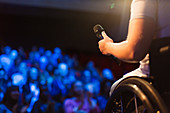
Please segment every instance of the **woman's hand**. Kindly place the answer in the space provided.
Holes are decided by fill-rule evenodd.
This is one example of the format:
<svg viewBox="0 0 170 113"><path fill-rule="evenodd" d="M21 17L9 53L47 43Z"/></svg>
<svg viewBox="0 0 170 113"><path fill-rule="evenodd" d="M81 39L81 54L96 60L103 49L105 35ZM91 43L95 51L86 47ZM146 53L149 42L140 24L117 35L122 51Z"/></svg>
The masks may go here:
<svg viewBox="0 0 170 113"><path fill-rule="evenodd" d="M105 32L103 30L102 35L104 39L103 39L98 42L99 46L99 48L102 54L106 55L110 55L111 54L109 50L111 49L109 49L111 44L113 43L113 40L107 36Z"/></svg>

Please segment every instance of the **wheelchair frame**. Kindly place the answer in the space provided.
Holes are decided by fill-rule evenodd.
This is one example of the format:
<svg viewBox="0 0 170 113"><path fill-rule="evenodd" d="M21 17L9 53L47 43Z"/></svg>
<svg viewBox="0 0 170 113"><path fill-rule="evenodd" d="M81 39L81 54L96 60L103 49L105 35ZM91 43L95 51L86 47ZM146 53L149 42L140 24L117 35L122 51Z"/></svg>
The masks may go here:
<svg viewBox="0 0 170 113"><path fill-rule="evenodd" d="M124 102L126 103L126 105L121 101L123 101L122 98L124 99L128 97L127 93L131 92L134 93L134 96L133 95L130 99L134 98L132 97L136 98L135 96L136 96L140 99L142 104L143 104L146 109L148 113L155 113L159 112L164 113L168 113L167 107L166 106L164 102L159 94L156 90L152 85L151 79L147 81L148 78L130 77L128 77L118 84L111 96L110 99L109 99L105 109L105 113L127 113L131 112L126 110L127 109L123 109L128 107L127 106L128 102ZM119 103L121 105L115 105ZM135 107L135 111L137 112L137 110ZM120 100L121 102L121 103L119 102ZM127 97L124 97L125 96ZM135 99L134 100L135 102Z"/></svg>

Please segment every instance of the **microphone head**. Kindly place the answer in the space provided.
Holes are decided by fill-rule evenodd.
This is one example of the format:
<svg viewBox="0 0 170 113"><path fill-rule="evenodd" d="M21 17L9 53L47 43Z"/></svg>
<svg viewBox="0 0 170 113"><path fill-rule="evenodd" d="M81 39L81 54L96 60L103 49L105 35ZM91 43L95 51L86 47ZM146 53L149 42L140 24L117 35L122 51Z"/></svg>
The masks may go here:
<svg viewBox="0 0 170 113"><path fill-rule="evenodd" d="M104 31L103 27L100 25L98 24L93 27L94 32L99 39L103 39L102 34L101 35L102 31Z"/></svg>

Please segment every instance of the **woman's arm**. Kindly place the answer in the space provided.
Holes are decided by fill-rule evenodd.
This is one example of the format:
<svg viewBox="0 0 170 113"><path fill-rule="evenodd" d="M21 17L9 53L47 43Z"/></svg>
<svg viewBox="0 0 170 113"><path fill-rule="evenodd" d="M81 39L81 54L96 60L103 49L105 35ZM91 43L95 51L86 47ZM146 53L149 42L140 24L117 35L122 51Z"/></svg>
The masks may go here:
<svg viewBox="0 0 170 113"><path fill-rule="evenodd" d="M153 19L151 18L145 18L141 19L135 19L131 20L129 24L128 35L126 40L119 43L114 43L103 31L102 34L104 38L103 40L99 41L99 48L102 53L106 55L109 54L111 54L118 58L122 60L134 61L139 61L143 59L148 52L150 44L153 38L155 31L155 23Z"/></svg>

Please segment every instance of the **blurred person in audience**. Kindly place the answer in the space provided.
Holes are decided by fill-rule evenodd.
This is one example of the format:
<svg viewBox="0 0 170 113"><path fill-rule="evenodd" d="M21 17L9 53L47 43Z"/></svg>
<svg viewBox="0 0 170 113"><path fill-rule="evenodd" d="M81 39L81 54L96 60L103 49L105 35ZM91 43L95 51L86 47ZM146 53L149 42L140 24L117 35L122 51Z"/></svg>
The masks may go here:
<svg viewBox="0 0 170 113"><path fill-rule="evenodd" d="M40 84L48 84L48 79L51 79L51 75L53 75L54 67L51 63L48 63L45 68L46 69L41 70L40 73ZM40 65L41 65L41 64L40 63Z"/></svg>
<svg viewBox="0 0 170 113"><path fill-rule="evenodd" d="M69 74L69 69L67 64L62 62L62 64L61 62L58 66L58 76L60 76L60 79L63 84L66 88L67 89L71 88L71 83L69 79L68 80Z"/></svg>
<svg viewBox="0 0 170 113"><path fill-rule="evenodd" d="M1 88L2 92L5 92L7 87L9 77L8 79L8 77L5 70L3 68L1 64L0 66L0 90Z"/></svg>
<svg viewBox="0 0 170 113"><path fill-rule="evenodd" d="M23 104L18 102L20 94L19 93L19 88L16 86L10 86L12 87L8 87L7 91L5 92L4 97L0 105L0 112L2 113L6 112L4 113L26 113L27 106L23 105Z"/></svg>
<svg viewBox="0 0 170 113"><path fill-rule="evenodd" d="M19 64L18 68L18 72L22 73L22 74L24 78L26 82L28 78L28 71L29 69L26 62L24 61L23 61Z"/></svg>
<svg viewBox="0 0 170 113"><path fill-rule="evenodd" d="M87 69L86 68L83 72L82 77L83 75L82 80L83 81L85 85L91 83L95 86L94 92L94 96L95 94L97 96L100 90L100 82L98 78L97 80L97 76L94 76L93 78L91 71Z"/></svg>
<svg viewBox="0 0 170 113"><path fill-rule="evenodd" d="M59 47L55 47L57 48L54 48L54 55L55 53L58 57L56 58L62 58L63 56L62 55L62 51Z"/></svg>
<svg viewBox="0 0 170 113"><path fill-rule="evenodd" d="M49 91L52 91L52 87L51 86L55 78L54 73L55 68L54 67L50 62L46 67L46 68L41 75L40 78L41 85L42 85L46 84L48 88Z"/></svg>
<svg viewBox="0 0 170 113"><path fill-rule="evenodd" d="M19 48L18 46L18 55L22 58L20 59L25 60L27 58L26 53L21 45Z"/></svg>
<svg viewBox="0 0 170 113"><path fill-rule="evenodd" d="M45 48L43 47L39 47L39 50L38 50L40 54L40 56L43 56L45 52Z"/></svg>
<svg viewBox="0 0 170 113"><path fill-rule="evenodd" d="M64 100L63 99L63 97L67 96L68 94L69 89L71 85L71 83L69 79L68 78L68 74L69 72L67 64L63 63L60 63L58 66L58 68L54 70L55 79L53 81L51 85L51 93L56 100L58 100L60 97L60 101Z"/></svg>
<svg viewBox="0 0 170 113"><path fill-rule="evenodd" d="M97 95L97 100L102 111L102 113L104 113L104 110L106 105L109 98L109 93L111 85L115 82L113 81L115 81L114 76L111 70L107 68L104 68L102 71L102 79L100 87L100 92L98 96Z"/></svg>
<svg viewBox="0 0 170 113"><path fill-rule="evenodd" d="M91 77L92 81L96 87L94 93L96 96L97 96L100 91L100 85L101 77L98 70L95 66L94 61L90 60L87 64L86 69L90 71L91 73Z"/></svg>
<svg viewBox="0 0 170 113"><path fill-rule="evenodd" d="M96 89L96 84L91 83L87 83L89 84L86 84L84 90L85 88L85 95L86 93L85 98L89 99L88 100L88 101L91 105L93 109L91 109L90 113L100 113L101 111L101 110L98 105L95 93L96 93L95 90L96 92L95 87ZM100 87L99 85L98 87Z"/></svg>
<svg viewBox="0 0 170 113"><path fill-rule="evenodd" d="M88 69L84 69L86 70L83 70L82 76L82 80L84 83L85 84L91 83L92 81L92 77L91 73Z"/></svg>
<svg viewBox="0 0 170 113"><path fill-rule="evenodd" d="M2 101L4 97L4 93L2 89L0 87L0 104L1 102Z"/></svg>
<svg viewBox="0 0 170 113"><path fill-rule="evenodd" d="M63 56L62 57L62 52L60 48L59 47L55 47L57 48L54 48L54 52L51 57L51 62L53 65L53 66L57 67L58 65L58 63L60 63Z"/></svg>
<svg viewBox="0 0 170 113"><path fill-rule="evenodd" d="M9 46L5 46L3 49L2 53L8 55L9 55L11 51L11 47Z"/></svg>
<svg viewBox="0 0 170 113"><path fill-rule="evenodd" d="M33 45L32 50L29 54L29 59L31 63L36 62L38 62L40 58L40 54L36 46L34 46Z"/></svg>
<svg viewBox="0 0 170 113"><path fill-rule="evenodd" d="M72 84L75 80L76 79L75 74L75 73L74 69L69 68L69 65L67 63L63 62L61 62L60 64L59 62L58 69L58 76L60 76L60 79L68 91L70 89Z"/></svg>
<svg viewBox="0 0 170 113"><path fill-rule="evenodd" d="M45 85L41 85L40 88L40 96L38 101L36 102L35 103L31 112L32 113L63 113L62 104L58 102L56 102L52 99L48 90L48 87Z"/></svg>
<svg viewBox="0 0 170 113"><path fill-rule="evenodd" d="M39 84L40 86L39 79L39 72L37 68L33 67L31 67L28 72L28 78L27 82L23 87L23 91L25 103L29 104L29 106L27 110L30 112L35 102L38 100L39 96L39 91L40 93L39 88Z"/></svg>
<svg viewBox="0 0 170 113"><path fill-rule="evenodd" d="M71 69L75 68L78 64L78 62L75 56L71 57L70 56L70 55L65 54L65 56L64 54L61 62L63 62L67 64L69 69Z"/></svg>
<svg viewBox="0 0 170 113"><path fill-rule="evenodd" d="M109 98L109 93L111 85L115 82L114 81L109 79L103 79L100 85L100 91L99 95L96 96L97 101L99 106L101 110L101 113L104 113L105 108L108 100Z"/></svg>
<svg viewBox="0 0 170 113"><path fill-rule="evenodd" d="M10 75L10 77L11 79L14 74L18 74L19 76L19 74L23 76L21 77L23 77L26 84L28 77L28 75L27 77L28 73L28 68L26 62L22 61L17 65L15 65L12 69Z"/></svg>
<svg viewBox="0 0 170 113"><path fill-rule="evenodd" d="M61 82L56 79L52 82L51 86L52 90L50 92L51 95L54 100L58 102L63 102L64 99L67 94L65 93L67 92L65 87Z"/></svg>
<svg viewBox="0 0 170 113"><path fill-rule="evenodd" d="M8 73L8 74L10 77L13 73L20 72L21 70L18 69L22 67L19 67L22 65L20 65L23 61L23 60L19 55L17 50L11 50L10 57L11 61L12 59L13 64L11 68ZM22 69L22 71L23 73L24 69ZM24 73L24 75L25 75L25 74Z"/></svg>
<svg viewBox="0 0 170 113"><path fill-rule="evenodd" d="M11 50L12 49L8 50L9 51L5 52L5 54L0 55L0 62L3 67L5 70L7 74L8 74L14 65L14 63L13 58L12 60L10 54Z"/></svg>
<svg viewBox="0 0 170 113"><path fill-rule="evenodd" d="M10 57L14 62L18 56L18 51L16 50L11 50L10 55Z"/></svg>
<svg viewBox="0 0 170 113"><path fill-rule="evenodd" d="M113 74L111 70L107 68L104 68L102 71L102 79L106 79L115 81L114 75Z"/></svg>
<svg viewBox="0 0 170 113"><path fill-rule="evenodd" d="M14 86L18 87L19 91L19 95L20 94L18 99L18 103L24 103L23 96L23 88L22 90L24 84L25 85L26 84L26 80L23 75L22 73L16 72L17 73L13 73L11 77L11 82L12 86Z"/></svg>
<svg viewBox="0 0 170 113"><path fill-rule="evenodd" d="M87 63L86 70L87 68L90 72L91 70L92 77L97 78L95 79L100 79L100 76L98 71L94 64L94 61L90 61Z"/></svg>
<svg viewBox="0 0 170 113"><path fill-rule="evenodd" d="M50 60L52 55L52 51L50 50L46 50L44 54L47 58L48 60L49 62Z"/></svg>
<svg viewBox="0 0 170 113"><path fill-rule="evenodd" d="M73 85L73 97L71 98L66 99L64 102L64 107L65 113L90 113L94 111L96 112L94 113L98 113L97 106L97 104L94 104L93 100L91 100L91 96L89 96L85 95L85 92L83 84L81 81L76 81Z"/></svg>
<svg viewBox="0 0 170 113"><path fill-rule="evenodd" d="M39 60L40 69L44 71L49 63L48 59L47 58L45 55L42 55Z"/></svg>

